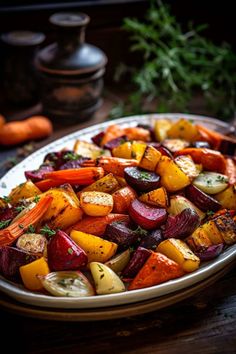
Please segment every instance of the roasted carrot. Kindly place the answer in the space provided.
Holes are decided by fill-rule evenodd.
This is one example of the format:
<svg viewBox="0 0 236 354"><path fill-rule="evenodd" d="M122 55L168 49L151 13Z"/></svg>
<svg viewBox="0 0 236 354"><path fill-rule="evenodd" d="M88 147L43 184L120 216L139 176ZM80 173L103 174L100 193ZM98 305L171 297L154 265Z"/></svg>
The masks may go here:
<svg viewBox="0 0 236 354"><path fill-rule="evenodd" d="M6 246L10 244L20 236L24 233L25 233L28 228L30 225L34 226L46 212L48 209L53 199L51 196L45 196L44 198L40 199L40 201L36 204L37 205L28 212L6 228L0 231L0 246Z"/></svg>
<svg viewBox="0 0 236 354"><path fill-rule="evenodd" d="M123 129L118 125L114 124L109 126L108 126L104 133L104 137L103 135L100 145L101 146L103 146L108 142L125 134L124 133Z"/></svg>
<svg viewBox="0 0 236 354"><path fill-rule="evenodd" d="M131 187L127 186L118 190L112 194L113 200L113 212L115 213L119 213L123 214L127 213L129 207L131 203L137 196L136 192L131 188Z"/></svg>
<svg viewBox="0 0 236 354"><path fill-rule="evenodd" d="M133 166L137 166L138 165L138 161L134 159L127 159L105 156L98 158L98 166L102 167L106 173L112 173L115 175L122 177L124 177L124 169L127 167Z"/></svg>
<svg viewBox="0 0 236 354"><path fill-rule="evenodd" d="M151 132L147 129L146 129L139 127L128 127L123 129L123 134L127 136L128 140L134 140L149 141L151 140L150 133Z"/></svg>
<svg viewBox="0 0 236 354"><path fill-rule="evenodd" d="M57 187L65 182L62 181L64 180L60 181L62 180L44 179L46 180L42 180L38 182L35 182L35 184L40 190L40 191L44 192L50 189L50 188Z"/></svg>
<svg viewBox="0 0 236 354"><path fill-rule="evenodd" d="M118 221L127 221L129 220L129 216L124 214L119 214L111 213L106 216L96 217L89 216L85 216L84 218L68 229L66 230L68 234L69 234L71 230L75 230L92 234L96 236L100 236L101 237L104 233L107 225L113 222Z"/></svg>
<svg viewBox="0 0 236 354"><path fill-rule="evenodd" d="M180 265L166 257L166 256L160 253L156 252L152 252L152 253L138 273L129 285L128 290L133 290L153 286L182 276L184 273Z"/></svg>
<svg viewBox="0 0 236 354"><path fill-rule="evenodd" d="M46 179L50 179L64 183L76 184L81 185L88 185L101 178L104 176L104 172L103 168L99 167L87 167L85 168L79 168L55 171L45 174Z"/></svg>
<svg viewBox="0 0 236 354"><path fill-rule="evenodd" d="M194 161L195 163L200 164L202 165L204 170L212 171L217 172L224 173L226 168L226 160L225 158L220 152L205 148L187 148L180 150L175 153L175 158L176 156L185 155L190 155Z"/></svg>
<svg viewBox="0 0 236 354"><path fill-rule="evenodd" d="M217 218L217 217L222 215L226 215L230 217L233 217L236 213L236 211L232 209L233 210L227 209L220 209L220 210L214 213L211 217L211 219L213 219Z"/></svg>
<svg viewBox="0 0 236 354"><path fill-rule="evenodd" d="M203 140L207 141L211 146L213 149L220 150L222 143L223 142L227 142L236 144L236 139L222 134L218 132L212 130L204 126L200 125L196 125L197 128Z"/></svg>
<svg viewBox="0 0 236 354"><path fill-rule="evenodd" d="M0 114L0 128L2 128L5 123L5 117L4 119L3 115Z"/></svg>
<svg viewBox="0 0 236 354"><path fill-rule="evenodd" d="M236 165L233 159L231 158L226 158L226 162L225 175L227 175L229 179L229 184L233 185L234 184L236 183Z"/></svg>
<svg viewBox="0 0 236 354"><path fill-rule="evenodd" d="M47 117L41 116L32 116L32 117L19 121L12 121L3 125L0 132L0 144L8 146L18 144L30 140L35 140L45 138L52 134L53 129L51 121Z"/></svg>

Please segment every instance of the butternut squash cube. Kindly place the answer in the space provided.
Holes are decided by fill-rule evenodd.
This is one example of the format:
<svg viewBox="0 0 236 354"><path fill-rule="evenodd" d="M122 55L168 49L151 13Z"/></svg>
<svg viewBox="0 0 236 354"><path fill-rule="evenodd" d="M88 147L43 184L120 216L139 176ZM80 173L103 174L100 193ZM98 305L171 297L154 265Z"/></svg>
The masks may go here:
<svg viewBox="0 0 236 354"><path fill-rule="evenodd" d="M185 241L193 251L198 251L204 248L206 248L212 245L213 244L211 240L208 235L207 231L202 227L204 226L200 226L194 231L192 235L188 236L185 240Z"/></svg>
<svg viewBox="0 0 236 354"><path fill-rule="evenodd" d="M42 257L38 259L19 268L20 274L25 287L30 290L35 291L42 290L43 288L42 284L38 276L45 276L50 273L50 271L47 262L44 257Z"/></svg>
<svg viewBox="0 0 236 354"><path fill-rule="evenodd" d="M71 238L85 251L88 257L88 262L99 262L104 263L107 261L116 253L118 245L117 244L101 238L97 236L79 231L73 230L72 230L70 234Z"/></svg>
<svg viewBox="0 0 236 354"><path fill-rule="evenodd" d="M159 120L155 120L154 127L154 131L155 137L157 141L161 142L165 139L167 138L167 132L171 127L173 123L168 119L157 119Z"/></svg>
<svg viewBox="0 0 236 354"><path fill-rule="evenodd" d="M149 192L141 195L139 198L139 200L148 204L153 205L160 207L167 208L169 204L168 196L165 188L163 187L156 189Z"/></svg>
<svg viewBox="0 0 236 354"><path fill-rule="evenodd" d="M184 118L182 118L173 123L169 130L168 129L167 134L168 138L174 138L188 140L186 141L192 142L196 141L199 137L200 135L197 128L193 123L188 120Z"/></svg>
<svg viewBox="0 0 236 354"><path fill-rule="evenodd" d="M101 192L91 191L87 191L89 192L82 192L80 195L80 201L81 207L86 214L90 216L105 216L107 215L112 211L113 207L113 198L110 194Z"/></svg>
<svg viewBox="0 0 236 354"><path fill-rule="evenodd" d="M232 209L236 209L236 185L232 185L228 187L228 188L221 192L215 195L214 196L215 199L219 201L223 208Z"/></svg>
<svg viewBox="0 0 236 354"><path fill-rule="evenodd" d="M111 194L118 190L120 187L120 185L118 181L114 176L112 173L110 173L106 175L93 183L91 185L87 186L81 190L78 194L78 196L82 193L80 192L91 191L95 191L107 193L111 193Z"/></svg>
<svg viewBox="0 0 236 354"><path fill-rule="evenodd" d="M158 246L156 250L156 251L161 253L165 255L167 257L179 264L185 272L192 272L199 268L200 263L200 259L193 253L187 244L183 241L179 239L171 238L161 242Z"/></svg>
<svg viewBox="0 0 236 354"><path fill-rule="evenodd" d="M139 164L139 167L151 171L155 171L157 165L162 155L161 153L152 146L150 145L151 146L147 146L146 148Z"/></svg>
<svg viewBox="0 0 236 354"><path fill-rule="evenodd" d="M133 141L132 145L131 158L137 160L139 162L140 162L145 152L147 145L145 143L141 142Z"/></svg>
<svg viewBox="0 0 236 354"><path fill-rule="evenodd" d="M202 229L205 231L206 231L208 237L212 243L212 244L216 245L224 242L224 240L221 234L221 233L218 229L216 225L215 220L210 220L202 225Z"/></svg>
<svg viewBox="0 0 236 354"><path fill-rule="evenodd" d="M26 199L32 197L34 197L41 194L41 192L39 188L30 180L29 180L25 182L21 184L20 184L13 189L12 190L9 195L10 202L13 204L19 203L18 202L22 199Z"/></svg>
<svg viewBox="0 0 236 354"><path fill-rule="evenodd" d="M120 158L132 159L131 155L132 149L132 144L129 140L128 142L123 142L125 143L121 144L115 148L112 149L112 156Z"/></svg>
<svg viewBox="0 0 236 354"><path fill-rule="evenodd" d="M162 156L158 164L157 163L156 173L160 175L161 177L161 185L166 188L166 190L170 192L174 192L182 189L188 185L190 184L190 180L188 176L176 165L174 161L170 158L166 156Z"/></svg>

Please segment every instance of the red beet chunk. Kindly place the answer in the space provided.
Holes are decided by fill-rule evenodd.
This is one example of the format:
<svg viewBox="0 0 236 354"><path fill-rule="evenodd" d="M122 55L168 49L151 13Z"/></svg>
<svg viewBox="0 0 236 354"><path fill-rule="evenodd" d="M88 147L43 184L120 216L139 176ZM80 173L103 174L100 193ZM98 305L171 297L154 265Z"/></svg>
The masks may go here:
<svg viewBox="0 0 236 354"><path fill-rule="evenodd" d="M192 202L200 209L205 212L209 210L216 211L217 211L221 208L221 204L216 200L212 197L205 193L195 186L194 185L190 185L186 187L185 191L186 193L186 197Z"/></svg>
<svg viewBox="0 0 236 354"><path fill-rule="evenodd" d="M164 223L167 217L167 213L165 209L163 208L152 207L142 202L141 202L137 199L135 199L131 204L129 208L129 214L133 221L143 228L147 230L152 230L156 228L157 228Z"/></svg>
<svg viewBox="0 0 236 354"><path fill-rule="evenodd" d="M165 231L164 229L163 234L164 238L184 238L188 236L193 233L195 229L199 226L200 222L200 220L199 216L193 209L187 208L180 213L175 216L168 216L167 222L165 226Z"/></svg>
<svg viewBox="0 0 236 354"><path fill-rule="evenodd" d="M151 251L145 248L139 246L133 255L129 262L125 268L122 273L122 277L123 276L127 278L134 278L139 271L142 267L148 258L151 254Z"/></svg>

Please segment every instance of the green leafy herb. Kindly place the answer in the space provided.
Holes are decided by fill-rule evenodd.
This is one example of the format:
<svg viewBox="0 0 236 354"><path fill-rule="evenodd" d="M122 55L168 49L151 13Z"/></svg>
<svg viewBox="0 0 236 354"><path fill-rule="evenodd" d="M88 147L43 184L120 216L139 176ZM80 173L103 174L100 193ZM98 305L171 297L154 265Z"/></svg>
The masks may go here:
<svg viewBox="0 0 236 354"><path fill-rule="evenodd" d="M46 236L51 237L56 234L56 231L52 229L50 229L48 225L43 225L45 226L40 229L40 233L41 233Z"/></svg>
<svg viewBox="0 0 236 354"><path fill-rule="evenodd" d="M23 205L19 205L21 206L17 206L16 205L15 210L20 213L22 211L27 207Z"/></svg>
<svg viewBox="0 0 236 354"><path fill-rule="evenodd" d="M35 233L35 227L33 225L29 225L28 229L27 229L26 233Z"/></svg>
<svg viewBox="0 0 236 354"><path fill-rule="evenodd" d="M141 179L148 180L150 180L150 174L149 173L145 171L141 171L140 174Z"/></svg>
<svg viewBox="0 0 236 354"><path fill-rule="evenodd" d="M228 178L224 176L220 175L218 175L216 179L217 182L227 183L228 182Z"/></svg>
<svg viewBox="0 0 236 354"><path fill-rule="evenodd" d="M142 229L139 225L136 230L134 232L140 236L141 238L146 236L148 232L149 231Z"/></svg>
<svg viewBox="0 0 236 354"><path fill-rule="evenodd" d="M7 219L9 220L1 221L0 222L0 229L4 229L5 228L10 224L11 220L12 219Z"/></svg>
<svg viewBox="0 0 236 354"><path fill-rule="evenodd" d="M35 203L38 203L40 199L41 198L37 195L36 195L33 200Z"/></svg>
<svg viewBox="0 0 236 354"><path fill-rule="evenodd" d="M214 215L214 211L210 210L209 209L206 213L206 215L210 217Z"/></svg>
<svg viewBox="0 0 236 354"><path fill-rule="evenodd" d="M118 68L114 79L117 81L128 74L134 85L133 93L125 103L119 103L111 112L112 118L119 116L147 112L147 103L153 102L154 107L150 111L166 112L176 110L188 111L190 102L195 92L200 92L205 99L205 104L212 113L226 119L233 117L236 110L236 75L232 75L236 66L236 56L229 44L216 45L202 34L207 26L203 25L195 27L190 23L187 27L187 31L183 31L180 24L171 12L169 6L160 1L152 0L144 20L132 18L125 18L123 28L129 33L131 42L130 51L139 54L141 66L137 67L127 67L124 63Z"/></svg>
<svg viewBox="0 0 236 354"><path fill-rule="evenodd" d="M73 254L73 250L70 246L70 248L68 248L68 251L67 249L68 254Z"/></svg>
<svg viewBox="0 0 236 354"><path fill-rule="evenodd" d="M67 152L63 157L64 160L77 160L79 157L79 155L73 152Z"/></svg>
<svg viewBox="0 0 236 354"><path fill-rule="evenodd" d="M10 197L6 196L3 196L2 198L6 203L10 203L11 201Z"/></svg>

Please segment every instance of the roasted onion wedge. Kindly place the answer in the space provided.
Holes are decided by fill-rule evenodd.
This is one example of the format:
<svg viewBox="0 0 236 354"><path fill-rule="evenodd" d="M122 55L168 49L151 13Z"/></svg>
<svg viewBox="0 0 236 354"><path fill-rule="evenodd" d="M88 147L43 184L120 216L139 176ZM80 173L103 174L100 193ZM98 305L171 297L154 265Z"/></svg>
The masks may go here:
<svg viewBox="0 0 236 354"><path fill-rule="evenodd" d="M45 276L38 277L40 280L44 288L52 295L62 297L62 296L71 297L78 297L91 296L95 295L94 288L84 274L79 271L59 271L55 272L52 272Z"/></svg>
<svg viewBox="0 0 236 354"><path fill-rule="evenodd" d="M227 188L228 184L228 178L226 175L215 172L211 172L205 171L207 172L203 172L196 177L193 182L193 186L194 185L204 192L208 194L216 194L221 192Z"/></svg>

